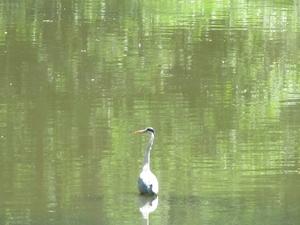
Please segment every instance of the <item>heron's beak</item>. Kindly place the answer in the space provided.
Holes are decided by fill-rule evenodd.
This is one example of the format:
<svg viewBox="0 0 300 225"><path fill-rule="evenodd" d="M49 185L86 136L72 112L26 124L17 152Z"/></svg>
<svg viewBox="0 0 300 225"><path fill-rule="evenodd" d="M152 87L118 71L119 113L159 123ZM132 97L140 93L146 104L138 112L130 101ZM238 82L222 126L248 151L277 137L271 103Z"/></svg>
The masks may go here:
<svg viewBox="0 0 300 225"><path fill-rule="evenodd" d="M145 133L147 131L145 130L139 130L137 131L133 132L135 133Z"/></svg>

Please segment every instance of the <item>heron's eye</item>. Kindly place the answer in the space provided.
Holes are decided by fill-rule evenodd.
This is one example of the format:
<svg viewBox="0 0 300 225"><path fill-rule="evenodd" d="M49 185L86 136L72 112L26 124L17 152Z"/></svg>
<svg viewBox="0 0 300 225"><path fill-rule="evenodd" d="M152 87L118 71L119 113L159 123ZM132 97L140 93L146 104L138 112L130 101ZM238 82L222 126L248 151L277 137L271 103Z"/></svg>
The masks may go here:
<svg viewBox="0 0 300 225"><path fill-rule="evenodd" d="M153 128L150 127L145 130L152 132L154 135L155 133L155 132Z"/></svg>

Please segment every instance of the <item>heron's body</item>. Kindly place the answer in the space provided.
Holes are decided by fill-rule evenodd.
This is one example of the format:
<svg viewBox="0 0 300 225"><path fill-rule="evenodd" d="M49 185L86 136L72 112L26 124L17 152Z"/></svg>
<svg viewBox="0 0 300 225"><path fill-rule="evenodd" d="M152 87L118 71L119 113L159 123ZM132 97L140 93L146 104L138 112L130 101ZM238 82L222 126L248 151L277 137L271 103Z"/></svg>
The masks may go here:
<svg viewBox="0 0 300 225"><path fill-rule="evenodd" d="M153 128L149 127L144 130L136 131L136 133L148 133L150 137L148 145L146 149L142 171L138 179L138 190L143 194L153 195L157 194L159 189L158 185L158 181L155 175L151 172L150 167L150 153L152 146L154 138L154 132Z"/></svg>
<svg viewBox="0 0 300 225"><path fill-rule="evenodd" d="M153 195L158 193L158 182L156 177L150 170L148 171L142 171L140 174L138 181L138 187L139 191L143 194L146 194Z"/></svg>

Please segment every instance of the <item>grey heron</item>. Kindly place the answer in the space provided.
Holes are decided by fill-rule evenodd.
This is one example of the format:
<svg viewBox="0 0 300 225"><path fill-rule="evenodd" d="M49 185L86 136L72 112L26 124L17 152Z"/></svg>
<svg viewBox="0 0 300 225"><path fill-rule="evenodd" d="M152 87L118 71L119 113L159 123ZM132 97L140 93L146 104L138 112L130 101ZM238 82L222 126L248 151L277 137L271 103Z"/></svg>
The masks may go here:
<svg viewBox="0 0 300 225"><path fill-rule="evenodd" d="M151 172L150 167L150 152L152 148L153 142L155 136L155 132L153 128L151 127L147 127L146 129L142 130L135 131L135 133L145 133L149 134L149 141L146 149L142 170L139 176L138 181L138 190L139 190L141 194L155 195L157 194L159 190L158 181L155 175Z"/></svg>

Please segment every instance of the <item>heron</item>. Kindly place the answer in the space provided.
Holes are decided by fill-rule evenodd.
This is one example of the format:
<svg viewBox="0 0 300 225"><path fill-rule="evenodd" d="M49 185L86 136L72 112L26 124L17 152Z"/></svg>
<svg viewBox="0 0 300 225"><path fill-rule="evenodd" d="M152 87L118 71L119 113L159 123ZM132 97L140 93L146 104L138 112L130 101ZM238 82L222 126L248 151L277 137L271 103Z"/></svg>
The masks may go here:
<svg viewBox="0 0 300 225"><path fill-rule="evenodd" d="M139 190L141 194L151 195L155 195L157 194L159 189L158 182L158 181L155 175L151 172L150 167L150 151L151 151L154 139L155 133L154 129L151 127L147 127L146 129L142 130L135 131L135 133L145 133L149 134L149 141L146 149L142 170L139 176L138 181L138 190Z"/></svg>

